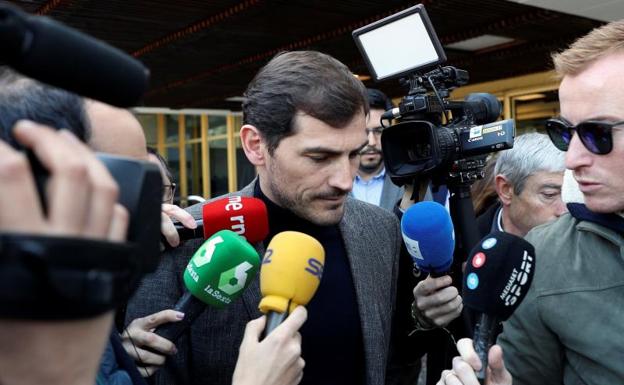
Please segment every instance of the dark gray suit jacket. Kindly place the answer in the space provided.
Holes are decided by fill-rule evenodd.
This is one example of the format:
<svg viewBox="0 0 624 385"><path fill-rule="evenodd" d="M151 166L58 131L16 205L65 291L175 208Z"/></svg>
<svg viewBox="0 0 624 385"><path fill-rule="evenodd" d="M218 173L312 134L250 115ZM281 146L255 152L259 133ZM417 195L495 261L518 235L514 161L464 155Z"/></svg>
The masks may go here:
<svg viewBox="0 0 624 385"><path fill-rule="evenodd" d="M361 322L366 370L366 385L384 385L391 333L391 323L394 310L401 238L398 220L392 213L348 197L346 203L344 216L339 225L353 277ZM179 353L173 358L181 372L189 372L190 384L209 384L230 385L246 323L262 314L257 310L260 299L259 281L257 277L240 298L222 310L208 308L176 344ZM179 247L164 253L157 271L144 279L140 287L129 303L126 318L126 324L138 317L142 317L173 306L183 293L183 271L194 252L201 244L203 240L191 240ZM157 371L155 384L175 384L168 370ZM187 210L196 218L201 218L201 207L197 204ZM253 196L253 182L238 193L243 196ZM261 257L265 252L261 244L254 245ZM327 346L327 359L331 359L331 347Z"/></svg>

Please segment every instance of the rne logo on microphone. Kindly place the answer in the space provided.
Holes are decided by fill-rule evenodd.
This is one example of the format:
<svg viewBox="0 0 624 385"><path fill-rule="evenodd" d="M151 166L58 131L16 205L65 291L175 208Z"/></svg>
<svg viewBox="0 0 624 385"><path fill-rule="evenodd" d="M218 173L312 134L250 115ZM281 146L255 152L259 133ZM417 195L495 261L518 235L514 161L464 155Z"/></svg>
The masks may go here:
<svg viewBox="0 0 624 385"><path fill-rule="evenodd" d="M236 196L231 196L228 198L228 202L225 206L225 210L228 211L232 211L230 210L237 211L243 209L242 198L243 197L239 196L234 195Z"/></svg>
<svg viewBox="0 0 624 385"><path fill-rule="evenodd" d="M230 221L233 222L230 228L234 232L239 235L243 236L245 233L245 231L244 216L240 215L241 216L235 216L230 218Z"/></svg>

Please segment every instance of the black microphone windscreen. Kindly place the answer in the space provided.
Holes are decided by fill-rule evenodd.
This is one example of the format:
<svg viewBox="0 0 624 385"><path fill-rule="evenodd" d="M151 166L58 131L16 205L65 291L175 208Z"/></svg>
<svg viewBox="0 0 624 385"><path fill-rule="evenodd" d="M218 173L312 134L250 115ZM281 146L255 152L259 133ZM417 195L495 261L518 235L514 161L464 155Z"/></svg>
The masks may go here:
<svg viewBox="0 0 624 385"><path fill-rule="evenodd" d="M119 107L137 106L148 86L149 70L139 61L119 50L98 40L52 20L47 17L28 15L9 5L0 4L0 40L4 47L0 55L0 60L5 62L18 71L25 75L54 86Z"/></svg>
<svg viewBox="0 0 624 385"><path fill-rule="evenodd" d="M473 249L467 262L464 276L463 289L463 299L465 306L477 312L493 316L502 321L508 319L524 298L531 284L535 269L535 251L533 246L523 239L512 234L501 232L494 232L482 239Z"/></svg>

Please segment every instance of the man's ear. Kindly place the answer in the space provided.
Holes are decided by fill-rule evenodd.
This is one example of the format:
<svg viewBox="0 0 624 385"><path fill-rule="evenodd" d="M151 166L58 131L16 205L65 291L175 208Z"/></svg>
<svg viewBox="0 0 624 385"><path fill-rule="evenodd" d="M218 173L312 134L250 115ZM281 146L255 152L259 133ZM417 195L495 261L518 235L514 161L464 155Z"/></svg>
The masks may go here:
<svg viewBox="0 0 624 385"><path fill-rule="evenodd" d="M266 156L266 145L258 129L252 125L247 124L242 126L240 130L241 144L248 160L255 166L261 166L265 164Z"/></svg>
<svg viewBox="0 0 624 385"><path fill-rule="evenodd" d="M497 194L500 200L504 206L509 206L511 203L514 194L513 185L509 182L505 176L499 174L495 176L495 186Z"/></svg>

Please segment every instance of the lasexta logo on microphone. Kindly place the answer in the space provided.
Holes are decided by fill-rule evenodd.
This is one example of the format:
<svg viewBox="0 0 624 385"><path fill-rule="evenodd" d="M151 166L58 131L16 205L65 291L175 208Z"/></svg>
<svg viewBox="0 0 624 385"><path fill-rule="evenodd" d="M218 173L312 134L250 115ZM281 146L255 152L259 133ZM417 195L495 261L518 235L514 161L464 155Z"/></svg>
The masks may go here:
<svg viewBox="0 0 624 385"><path fill-rule="evenodd" d="M222 307L232 302L249 284L258 271L260 262L256 250L242 237L229 230L221 230L205 241L195 253L185 270L184 279L185 285L192 294L202 301L213 306Z"/></svg>
<svg viewBox="0 0 624 385"><path fill-rule="evenodd" d="M221 274L218 288L227 294L232 295L244 289L248 276L247 272L254 267L248 262L246 261L233 268Z"/></svg>

